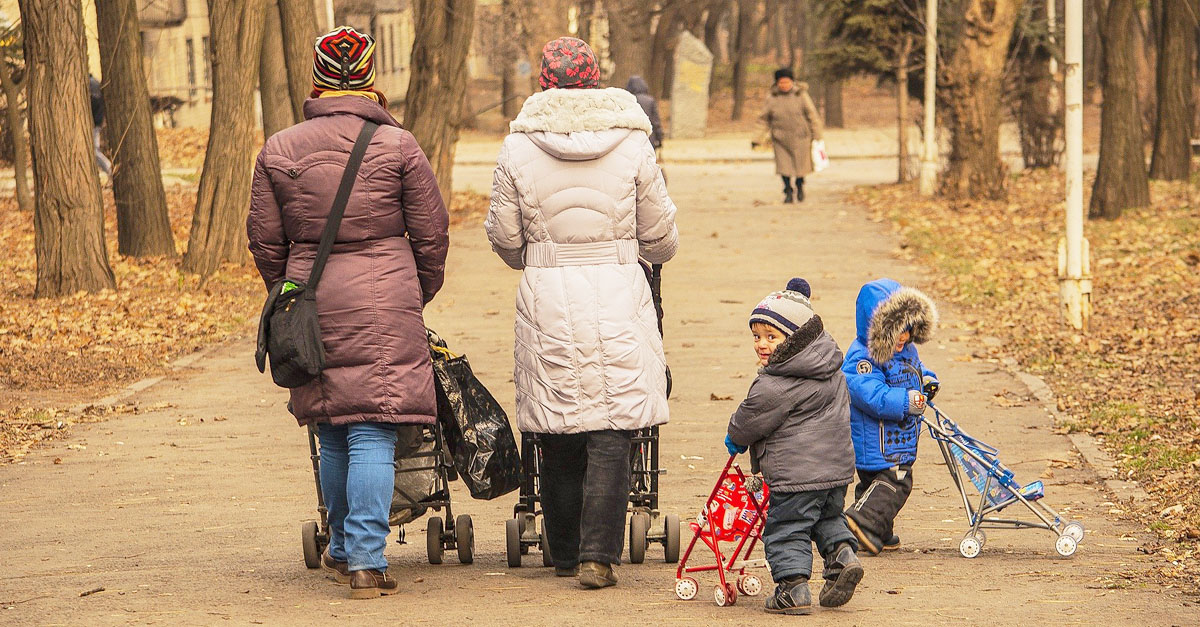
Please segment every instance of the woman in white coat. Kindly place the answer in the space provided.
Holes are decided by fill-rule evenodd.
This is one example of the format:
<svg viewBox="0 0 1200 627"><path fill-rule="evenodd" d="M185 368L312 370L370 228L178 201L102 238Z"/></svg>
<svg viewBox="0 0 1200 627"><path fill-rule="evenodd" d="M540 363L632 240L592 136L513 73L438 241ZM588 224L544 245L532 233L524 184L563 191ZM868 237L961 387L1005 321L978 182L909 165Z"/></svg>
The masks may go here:
<svg viewBox="0 0 1200 627"><path fill-rule="evenodd" d="M503 144L494 177L490 209L485 227L494 251L513 269L523 269L517 299L514 383L516 387L518 428L543 435L542 503L550 554L559 576L578 576L583 587L600 588L617 583L612 567L620 562L630 481L631 436L634 430L667 422L665 361L650 289L638 259L661 264L674 256L678 241L675 214L649 138L651 124L633 96L623 89L599 89L599 71L593 51L581 39L559 38L544 46L540 81L543 91L528 98Z"/></svg>

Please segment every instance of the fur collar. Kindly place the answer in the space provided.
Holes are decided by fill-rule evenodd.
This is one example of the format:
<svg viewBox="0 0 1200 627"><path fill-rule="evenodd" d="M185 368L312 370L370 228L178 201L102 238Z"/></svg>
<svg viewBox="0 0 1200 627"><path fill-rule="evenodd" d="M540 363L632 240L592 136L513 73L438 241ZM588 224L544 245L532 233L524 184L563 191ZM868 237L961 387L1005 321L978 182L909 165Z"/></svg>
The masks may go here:
<svg viewBox="0 0 1200 627"><path fill-rule="evenodd" d="M807 82L801 81L794 81L792 90L784 92L779 89L777 85L772 85L770 92L771 96L797 96L809 90L809 86Z"/></svg>
<svg viewBox="0 0 1200 627"><path fill-rule="evenodd" d="M894 347L900 335L906 330L910 331L911 341L917 343L923 343L931 339L938 320L938 313L933 301L920 291L912 288L901 288L876 307L871 317L868 329L868 349L871 359L878 364L885 364L895 355Z"/></svg>
<svg viewBox="0 0 1200 627"><path fill-rule="evenodd" d="M510 131L514 133L531 133L535 132L568 133L587 131L599 131L618 128L641 130L649 134L652 129L649 119L630 92L617 88L598 89L550 89L531 95L525 102L518 116L510 124Z"/></svg>
<svg viewBox="0 0 1200 627"><path fill-rule="evenodd" d="M768 365L780 364L800 353L821 335L824 331L823 322L819 316L815 315L780 344L768 359Z"/></svg>

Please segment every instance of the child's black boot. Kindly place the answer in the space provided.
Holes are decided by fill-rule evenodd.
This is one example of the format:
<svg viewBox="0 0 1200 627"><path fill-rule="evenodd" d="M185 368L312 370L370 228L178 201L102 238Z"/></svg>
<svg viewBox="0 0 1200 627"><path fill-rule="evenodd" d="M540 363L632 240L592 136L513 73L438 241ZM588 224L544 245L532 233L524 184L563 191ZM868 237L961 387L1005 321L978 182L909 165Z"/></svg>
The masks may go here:
<svg viewBox="0 0 1200 627"><path fill-rule="evenodd" d="M808 584L808 577L799 576L786 579L778 583L774 594L765 601L765 608L768 613L792 615L803 615L811 613L811 594Z"/></svg>
<svg viewBox="0 0 1200 627"><path fill-rule="evenodd" d="M848 543L841 543L835 551L833 559L825 565L824 577L826 581L819 595L819 604L823 607L838 607L847 603L852 597L856 587L863 577L864 571L853 547Z"/></svg>

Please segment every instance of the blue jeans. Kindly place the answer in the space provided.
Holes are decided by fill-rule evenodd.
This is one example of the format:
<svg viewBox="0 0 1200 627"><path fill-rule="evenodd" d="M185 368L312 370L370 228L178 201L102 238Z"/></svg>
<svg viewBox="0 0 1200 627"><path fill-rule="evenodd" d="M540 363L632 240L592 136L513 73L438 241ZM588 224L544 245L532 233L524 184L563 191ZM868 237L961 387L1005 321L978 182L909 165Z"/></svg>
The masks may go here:
<svg viewBox="0 0 1200 627"><path fill-rule="evenodd" d="M320 447L320 476L323 495L327 509L330 532L329 554L335 560L348 562L350 571L371 569L386 570L387 564L384 554L389 528L389 516L395 478L394 455L397 436L395 426L381 423L355 423L339 426L320 424L318 428Z"/></svg>

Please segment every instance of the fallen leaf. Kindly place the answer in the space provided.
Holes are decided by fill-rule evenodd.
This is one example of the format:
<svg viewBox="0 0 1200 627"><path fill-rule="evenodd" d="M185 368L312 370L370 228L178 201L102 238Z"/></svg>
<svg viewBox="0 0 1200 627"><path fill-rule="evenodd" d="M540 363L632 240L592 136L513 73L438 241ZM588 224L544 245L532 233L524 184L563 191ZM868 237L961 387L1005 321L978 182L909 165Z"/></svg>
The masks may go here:
<svg viewBox="0 0 1200 627"><path fill-rule="evenodd" d="M715 393L710 393L710 401L729 401L733 400L732 395L719 395Z"/></svg>

